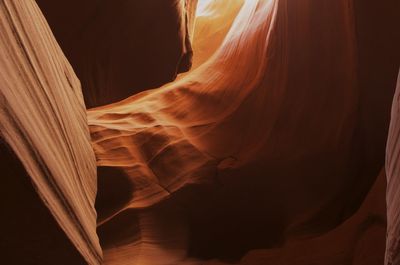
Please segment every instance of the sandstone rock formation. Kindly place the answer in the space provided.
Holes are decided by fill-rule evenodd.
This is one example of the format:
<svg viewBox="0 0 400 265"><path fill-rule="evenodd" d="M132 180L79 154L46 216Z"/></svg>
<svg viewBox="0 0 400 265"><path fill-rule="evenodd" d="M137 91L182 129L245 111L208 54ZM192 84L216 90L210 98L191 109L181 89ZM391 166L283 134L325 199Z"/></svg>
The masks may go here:
<svg viewBox="0 0 400 265"><path fill-rule="evenodd" d="M192 52L189 34L197 0L156 0L148 1L126 0L120 1L108 0L104 1L92 0L88 1L72 0L68 1L36 0L44 13L62 48L73 67L82 84L86 105L92 107L118 101L146 89L157 87L174 80L177 74L190 68Z"/></svg>
<svg viewBox="0 0 400 265"><path fill-rule="evenodd" d="M204 0L199 2L186 0L145 1L123 0L57 1L37 0L73 68L69 65L35 2L31 0L4 0L0 5L0 152L1 156L0 169L7 183L0 190L7 217L1 219L1 226L10 229L1 232L0 248L5 251L7 264L195 265L238 264L311 265L379 265L383 264L386 240L386 265L398 265L397 181L398 177L397 119L398 91L393 102L391 127L387 147L386 175L383 169L387 131L399 55L394 49L399 41L393 34L394 0L376 6L372 0L231 0ZM386 239L385 178L387 176L388 234ZM193 47L193 69L174 80L177 74L190 68ZM83 98L89 107L99 106L86 111ZM84 85L82 90L73 69Z"/></svg>
<svg viewBox="0 0 400 265"><path fill-rule="evenodd" d="M95 152L102 170L99 175L100 181L117 177L124 184L124 198L116 202L102 197L97 209L100 215L107 210L100 222L99 234L104 246L106 264L127 264L129 258L153 264L150 252L158 248L156 243L151 247L146 244L157 240L145 238L147 229L139 225L129 226L129 222L141 224L142 209L157 204L167 208L172 207L183 216L187 230L180 233L181 244L187 244L187 256L196 259L210 259L237 260L249 250L278 246L288 238L304 235L318 235L339 225L356 212L378 175L379 167L366 165L367 157L362 156L377 147L362 141L364 134L358 130L362 117L359 111L362 94L358 85L356 27L352 1L282 1L253 1L237 2L240 10L222 44L209 59L179 80L158 89L141 93L118 103L89 110L88 115ZM191 262L181 254L172 264ZM159 242L170 242L160 234ZM134 248L147 249L138 253Z"/></svg>
<svg viewBox="0 0 400 265"><path fill-rule="evenodd" d="M0 2L0 120L0 127L2 162L2 169L9 167L16 170L15 175L9 169L4 172L4 188L15 189L8 192L18 195L21 191L21 201L28 201L19 209L20 213L13 215L5 212L2 223L11 224L10 228L1 226L3 230L13 229L13 222L21 222L18 217L28 218L30 225L37 223L37 227L32 227L33 231L22 230L33 234L22 234L19 249L29 248L25 244L34 242L35 229L44 229L48 225L49 237L40 235L35 244L52 245L48 241L52 232L57 230L59 226L86 261L91 264L100 264L102 253L96 233L96 213L94 207L97 186L95 157L90 144L86 115L79 81L55 40L45 20L35 2L31 0L6 0ZM14 260L5 260L5 264L41 264L41 258L37 252L38 258L24 256L15 249L13 235L1 239L2 248L7 254L14 253ZM38 214L49 214L44 208L31 200L39 201L28 188L29 182L26 175L29 175L34 188L54 218L47 218L41 215L24 215L24 211L35 214L30 207L36 207ZM55 249L62 246L54 242ZM61 232L54 232L58 239ZM65 261L58 261L52 264L61 264ZM1 193L7 199L8 193ZM15 204L12 200L5 204ZM26 243L23 238L31 238ZM22 262L30 258L30 263ZM31 248L40 248L32 244Z"/></svg>
<svg viewBox="0 0 400 265"><path fill-rule="evenodd" d="M387 158L386 162L387 180L387 216L388 218L386 254L385 260L387 265L395 265L400 264L400 232L399 209L399 204L400 196L398 190L399 190L400 168L400 148L399 150L400 142L399 140L400 134L400 75L399 75L396 92L394 96L392 110L391 122L387 146Z"/></svg>
<svg viewBox="0 0 400 265"><path fill-rule="evenodd" d="M315 264L334 265L342 264L361 265L376 265L383 264L383 258L385 250L385 242L386 238L385 227L385 221L386 211L385 198L386 183L384 170L382 170L373 186L359 210L351 217L342 224L328 232L315 237L289 238L283 246L267 249L262 249L252 250L244 256L238 264L243 265L265 264L286 265L292 264L301 265ZM229 263L224 263L213 260L203 264L206 265L226 265Z"/></svg>

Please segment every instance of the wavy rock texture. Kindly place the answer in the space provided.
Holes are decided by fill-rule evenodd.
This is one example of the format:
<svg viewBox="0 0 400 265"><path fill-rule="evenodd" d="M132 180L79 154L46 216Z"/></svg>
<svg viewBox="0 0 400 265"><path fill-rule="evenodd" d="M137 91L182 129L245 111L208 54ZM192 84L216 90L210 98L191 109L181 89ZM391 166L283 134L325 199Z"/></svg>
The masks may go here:
<svg viewBox="0 0 400 265"><path fill-rule="evenodd" d="M15 200L17 191L24 195L18 207L4 207L11 217L2 219L2 227L12 227L11 232L2 232L9 241L2 242L1 249L19 248L23 254L8 250L7 257L15 255L14 264L32 263L27 257L37 254L35 264L100 264L103 249L105 265L227 264L326 265L381 265L384 258L385 224L385 175L382 169L394 70L398 70L398 53L393 52L397 39L392 37L394 5L391 0L379 5L370 0L229 0L200 0L195 20L196 1L56 1L38 0L63 48L83 83L87 106L95 106L119 100L144 89L164 84L189 67L192 41L194 50L193 70L182 75L175 81L162 87L136 94L120 102L89 110L87 114L96 161L90 145L87 122L79 82L54 39L34 1L7 0L0 3L0 86L1 155L5 157L0 164L10 190L2 188L2 201ZM387 147L388 211L388 230L386 264L398 263L397 181L397 93L392 110L392 123ZM96 163L98 173L96 205L99 246L95 229ZM48 255L38 247L29 249L28 244L51 248L55 251ZM41 233L49 233L57 244L53 248L51 240L42 237ZM36 233L28 220L35 215ZM10 239L14 232L23 239ZM13 219L25 219L13 224Z"/></svg>
<svg viewBox="0 0 400 265"><path fill-rule="evenodd" d="M391 122L387 146L387 158L386 162L387 182L387 212L388 224L387 231L386 260L385 264L390 265L396 265L400 264L400 231L399 208L399 204L400 196L398 191L400 183L399 184L400 176L400 142L399 138L400 134L400 73L397 83L397 87L393 102L392 111Z"/></svg>
<svg viewBox="0 0 400 265"><path fill-rule="evenodd" d="M190 69L192 53L189 34L192 30L195 9L197 0L158 0L146 1L128 0L116 1L112 0L100 1L96 0L84 1L77 0L67 1L37 0L38 4L42 9L59 42L82 84L85 102L88 107L92 107L112 103L149 88L157 87L174 80L177 74Z"/></svg>
<svg viewBox="0 0 400 265"><path fill-rule="evenodd" d="M221 26L230 30L215 52L207 51L198 59L206 61L178 80L161 88L140 93L118 103L90 110L88 114L93 143L99 166L99 194L97 209L101 217L98 230L104 250L106 264L131 264L132 259L141 264L185 264L201 259L237 260L251 249L276 247L287 239L304 235L318 235L340 225L357 210L374 182L382 165L365 166L369 158L361 154L374 151L378 144L362 141L364 134L359 128L362 117L359 110L363 97L357 82L357 64L356 22L352 0L333 1L270 1L236 1L225 14L235 22ZM161 223L168 218L174 220L170 226L180 230L171 237ZM118 180L120 197L108 190L109 183ZM205 15L200 22L207 33L207 23L220 23L212 15L208 21ZM384 221L378 221L377 236L384 231ZM351 260L355 252L349 251L343 260ZM362 222L354 221L351 230ZM154 260L154 255L169 258ZM162 227L156 231L151 231L151 227ZM175 254L170 248L182 251Z"/></svg>
<svg viewBox="0 0 400 265"><path fill-rule="evenodd" d="M86 261L91 264L100 264L102 254L96 233L96 213L94 207L96 192L96 167L94 154L90 144L86 115L79 81L55 40L45 20L35 2L30 0L5 0L0 3L0 119L0 133L2 141L2 168L9 166L17 169L14 176L10 171L5 171L5 186L8 182L11 188L15 187L14 194L21 192L21 200L28 201L20 210L23 217L28 218L30 225L37 223L37 229L44 229L48 220L48 237L39 234L36 244L49 245L53 231L61 238L58 224L72 243ZM7 264L41 264L40 251L31 257L17 253L14 260L7 261ZM36 191L53 216L46 219L40 215L35 219L35 214L48 215L45 208L27 199L38 200L29 189L26 173L28 174ZM12 249L13 244L2 238L2 249L16 254L16 249ZM30 236L22 234L21 239L28 238L34 242L35 228ZM51 264L65 264L68 260L68 254L65 260L55 261ZM30 259L29 263L17 262L20 258ZM14 153L21 162L15 163ZM34 213L30 207L36 207L38 212ZM80 256L74 253L70 255L72 260L77 260L71 256ZM3 216L12 220L16 216ZM24 215L23 210L34 215ZM21 241L21 249L27 246ZM59 246L54 241L55 249ZM39 248L35 244L32 249ZM54 217L58 225L53 222ZM21 187L17 186L19 180ZM7 226L1 228L7 230ZM11 237L10 242L14 242Z"/></svg>

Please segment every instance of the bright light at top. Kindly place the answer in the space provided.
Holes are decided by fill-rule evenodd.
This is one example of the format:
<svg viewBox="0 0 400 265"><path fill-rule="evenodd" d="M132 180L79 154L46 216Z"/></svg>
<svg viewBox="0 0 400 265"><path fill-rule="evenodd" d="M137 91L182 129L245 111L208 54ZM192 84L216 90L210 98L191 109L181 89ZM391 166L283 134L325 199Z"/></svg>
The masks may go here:
<svg viewBox="0 0 400 265"><path fill-rule="evenodd" d="M243 0L239 1L225 0L198 0L196 15L197 17L204 16L209 16L216 15L214 14L219 11L214 7L221 7L225 5L235 4L235 5L240 2L242 3L251 2L256 3L260 1L261 0Z"/></svg>
<svg viewBox="0 0 400 265"><path fill-rule="evenodd" d="M196 16L208 16L212 14L213 10L210 8L212 3L216 1L217 0L199 0L197 5Z"/></svg>

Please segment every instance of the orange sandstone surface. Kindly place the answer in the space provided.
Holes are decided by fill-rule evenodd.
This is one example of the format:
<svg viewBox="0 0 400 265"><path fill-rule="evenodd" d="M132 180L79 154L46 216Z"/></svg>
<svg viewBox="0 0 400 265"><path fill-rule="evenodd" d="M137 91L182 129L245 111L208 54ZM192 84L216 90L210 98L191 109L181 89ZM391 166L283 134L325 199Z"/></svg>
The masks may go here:
<svg viewBox="0 0 400 265"><path fill-rule="evenodd" d="M6 183L1 190L6 213L2 221L1 249L5 251L7 264L203 265L239 264L246 265L399 265L398 179L399 175L398 91L394 96L400 56L398 51L399 37L395 34L396 0L378 4L368 0L212 0L96 1L4 0L0 5L0 100L1 172Z"/></svg>

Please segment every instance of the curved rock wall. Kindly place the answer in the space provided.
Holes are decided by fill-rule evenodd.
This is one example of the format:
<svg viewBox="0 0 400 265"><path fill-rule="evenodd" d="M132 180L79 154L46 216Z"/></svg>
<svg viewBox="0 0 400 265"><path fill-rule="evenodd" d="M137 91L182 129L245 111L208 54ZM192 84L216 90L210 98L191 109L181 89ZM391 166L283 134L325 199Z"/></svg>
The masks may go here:
<svg viewBox="0 0 400 265"><path fill-rule="evenodd" d="M5 171L11 187L19 187L33 201L28 204L48 217L37 218L38 228L43 230L48 222L59 244L69 250L54 255L71 257L59 262L101 264L102 256L97 233L104 251L104 265L222 264L236 262L243 264L327 264L380 265L383 261L385 233L384 172L377 177L383 161L389 106L388 99L392 96L391 77L398 56L389 45L379 53L379 38L389 43L392 26L380 29L391 16L371 22L366 14L378 15L370 1L346 0L242 0L234 1L216 0L201 8L195 20L196 1L173 0L163 1L56 1L38 0L66 54L84 85L83 93L88 107L124 100L89 110L87 120L79 81L58 46L34 1L6 0L0 3L0 116L1 154L7 156L0 165ZM386 265L398 265L397 174L397 123L398 91L393 102L391 127L387 147L387 193L388 215ZM178 72L187 70L191 63L191 40L195 49L194 70L159 88L135 93L173 80ZM36 198L27 181L28 174L41 199ZM22 218L32 214L32 209L23 214L11 211ZM19 169L14 176L6 166ZM12 198L11 192L4 192L3 198ZM378 7L384 10L391 4L386 3ZM52 215L47 216L42 201ZM60 228L51 222L54 217Z"/></svg>
<svg viewBox="0 0 400 265"><path fill-rule="evenodd" d="M333 1L260 1L235 2L240 10L222 44L209 59L179 80L161 88L140 93L118 103L89 110L88 117L95 151L101 171L98 178L105 183L113 178L125 184L118 201L100 197L98 209L101 219L98 230L104 246L106 264L127 264L130 246L144 250L132 256L144 262L158 246L146 244L157 240L146 238L148 226L140 226L144 210L151 206L174 208L183 216L187 230L180 233L182 246L186 245L187 256L181 254L175 262L192 262L189 258L235 260L251 249L277 246L288 237L319 234L338 226L357 210L377 176L376 172L362 172L363 162L354 159L368 147L359 141L356 132L360 94L357 84L357 47L353 4L351 0ZM160 245L166 239L161 232L159 236ZM157 224L157 218L150 219ZM106 191L98 194L110 194Z"/></svg>

